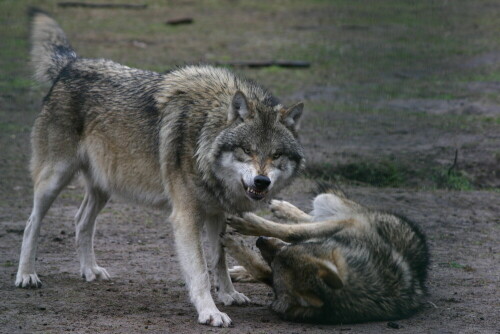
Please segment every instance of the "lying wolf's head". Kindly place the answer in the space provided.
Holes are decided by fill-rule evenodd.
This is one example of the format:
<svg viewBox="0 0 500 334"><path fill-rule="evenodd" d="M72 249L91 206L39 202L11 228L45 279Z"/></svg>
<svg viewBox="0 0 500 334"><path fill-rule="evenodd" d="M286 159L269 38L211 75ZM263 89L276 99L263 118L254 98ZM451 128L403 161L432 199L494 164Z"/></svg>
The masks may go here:
<svg viewBox="0 0 500 334"><path fill-rule="evenodd" d="M289 244L279 239L267 237L260 237L256 244L265 260L273 270L272 285L276 297L272 304L272 309L288 320L296 320L305 321L320 320L324 315L325 300L331 299L329 291L343 288L343 283L334 260L338 256L332 256L331 252L324 258L318 256L318 250L325 246L319 246L313 243Z"/></svg>
<svg viewBox="0 0 500 334"><path fill-rule="evenodd" d="M269 199L290 182L292 177L304 167L304 156L297 135L298 123L302 113L303 104L299 103L287 108L279 104L272 105L254 99L250 100L239 90L233 97L228 112L227 121L228 127L217 137L213 150L215 161L213 168L213 173L224 189L224 201L231 203L230 211L237 212L249 211L255 209L265 199Z"/></svg>

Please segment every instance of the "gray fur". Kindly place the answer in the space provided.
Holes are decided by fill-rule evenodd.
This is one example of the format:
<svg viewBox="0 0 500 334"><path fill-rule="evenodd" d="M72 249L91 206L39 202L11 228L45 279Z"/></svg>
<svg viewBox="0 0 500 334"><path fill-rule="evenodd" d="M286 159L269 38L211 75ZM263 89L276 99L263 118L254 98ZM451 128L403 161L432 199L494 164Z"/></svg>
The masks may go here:
<svg viewBox="0 0 500 334"><path fill-rule="evenodd" d="M25 231L16 285L22 287L35 287L41 285L34 268L37 239L42 219L55 198L76 173L81 174L86 190L85 199L76 216L77 230L77 244L82 274L87 280L110 279L109 272L97 265L93 249L95 218L112 194L167 211L168 203L172 206L171 216L177 249L192 300L199 314L198 322L227 327L231 322L228 316L217 309L211 297L207 266L200 239L201 229L205 226L209 239L212 267L220 301L227 304L248 302L248 298L234 290L227 271L224 250L220 247L219 234L224 231L226 214L253 210L288 184L303 167L304 159L295 126L286 120L292 109L283 107L268 91L251 81L238 77L228 70L209 66L188 66L175 69L165 75L131 68L103 59L88 59L76 57L61 29L51 17L36 9L32 14L32 61L35 65L38 80L50 81L52 85L33 128L31 170L34 183L34 207ZM256 175L264 175L273 181L267 189L256 189L253 180ZM293 107L293 119L300 117L300 113Z"/></svg>
<svg viewBox="0 0 500 334"><path fill-rule="evenodd" d="M417 225L406 219L390 214L368 209L346 198L341 192L333 191L318 195L314 201L314 216L309 216L287 202L273 201L271 205L272 210L280 218L286 217L298 223L294 225L285 225L272 222L251 214L244 215L244 219L234 217L230 219L230 225L243 234L268 236L272 238L259 238L257 245L268 266L263 265L263 260L254 252L238 243L235 236L225 235L223 243L247 271L240 268L235 273L235 278L244 277L247 281L249 275L273 287L276 296L271 308L287 320L338 323L346 323L398 319L410 316L423 306L426 290L425 286L429 256L425 237Z"/></svg>

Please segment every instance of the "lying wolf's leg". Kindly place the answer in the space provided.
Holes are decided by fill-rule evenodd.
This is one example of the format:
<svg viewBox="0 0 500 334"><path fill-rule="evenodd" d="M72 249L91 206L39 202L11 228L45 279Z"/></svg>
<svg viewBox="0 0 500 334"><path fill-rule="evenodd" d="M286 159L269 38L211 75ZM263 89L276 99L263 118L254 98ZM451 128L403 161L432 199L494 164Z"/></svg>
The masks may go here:
<svg viewBox="0 0 500 334"><path fill-rule="evenodd" d="M245 267L237 265L237 266L230 267L228 271L232 281L234 282L245 283L255 283L260 282L254 278L245 268Z"/></svg>
<svg viewBox="0 0 500 334"><path fill-rule="evenodd" d="M225 248L226 247L229 252L237 261L242 266L243 271L247 273L256 280L271 285L272 283L272 271L268 264L254 251L244 245L241 239L231 234L227 233L223 235L221 241ZM240 278L243 273L241 269L238 272Z"/></svg>
<svg viewBox="0 0 500 334"><path fill-rule="evenodd" d="M95 228L95 220L97 215L107 202L109 198L108 194L90 185L90 182L87 182L86 194L83 203L76 216L76 236L77 252L79 257L81 274L87 281L92 281L97 278L107 280L111 277L105 269L97 265L93 247L93 240Z"/></svg>
<svg viewBox="0 0 500 334"><path fill-rule="evenodd" d="M324 221L320 222L302 223L291 225L273 222L260 217L252 213L245 213L242 218L236 217L228 218L228 224L240 233L245 235L264 236L274 237L285 241L290 242L332 234L352 225L356 223L354 219Z"/></svg>
<svg viewBox="0 0 500 334"><path fill-rule="evenodd" d="M31 288L40 287L41 283L35 271L35 260L39 234L42 220L53 202L62 189L69 183L74 173L74 166L61 162L61 163L50 165L35 171L34 180L34 202L33 209L28 221L24 232L22 245L18 270L15 283L16 287Z"/></svg>
<svg viewBox="0 0 500 334"><path fill-rule="evenodd" d="M201 242L201 231L203 220L203 211L199 209L187 191L184 192L180 191L182 184L176 184L177 187L173 186L170 190L177 189L176 193L170 192L173 203L173 210L170 219L173 225L176 247L178 255L187 285L189 292L190 298L198 313L198 322L214 326L227 327L231 324L231 320L226 314L219 311L216 306L212 298L210 291L210 283L208 271Z"/></svg>
<svg viewBox="0 0 500 334"><path fill-rule="evenodd" d="M313 217L286 201L276 200L272 200L269 207L275 217L289 221L298 222L307 222L312 221Z"/></svg>
<svg viewBox="0 0 500 334"><path fill-rule="evenodd" d="M205 224L211 255L211 268L214 274L214 280L215 288L217 292L219 300L226 305L237 304L247 304L250 300L245 295L236 291L230 278L227 267L225 251L221 244L220 234L224 232L226 228L225 215L211 215L213 216L208 216Z"/></svg>

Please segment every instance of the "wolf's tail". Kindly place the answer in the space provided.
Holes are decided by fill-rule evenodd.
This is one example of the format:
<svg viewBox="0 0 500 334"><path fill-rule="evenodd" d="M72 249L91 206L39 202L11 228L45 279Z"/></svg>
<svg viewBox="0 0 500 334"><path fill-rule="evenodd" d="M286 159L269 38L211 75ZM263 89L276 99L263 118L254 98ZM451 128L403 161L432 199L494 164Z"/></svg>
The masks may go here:
<svg viewBox="0 0 500 334"><path fill-rule="evenodd" d="M54 19L42 10L35 8L30 8L28 11L31 21L31 61L35 70L35 78L41 82L48 82L53 83L56 79L63 68L70 62L76 59L77 55L70 45L64 32Z"/></svg>
<svg viewBox="0 0 500 334"><path fill-rule="evenodd" d="M316 188L318 194L313 201L313 209L311 213L313 217L313 221L319 221L331 219L335 217L338 219L345 219L351 216L357 209L361 207L358 203L348 199L345 193L337 184L318 182Z"/></svg>
<svg viewBox="0 0 500 334"><path fill-rule="evenodd" d="M338 184L327 182L317 181L316 184L315 188L313 191L314 195L319 195L325 193L330 193L338 196L344 198L348 198L347 194L342 190Z"/></svg>

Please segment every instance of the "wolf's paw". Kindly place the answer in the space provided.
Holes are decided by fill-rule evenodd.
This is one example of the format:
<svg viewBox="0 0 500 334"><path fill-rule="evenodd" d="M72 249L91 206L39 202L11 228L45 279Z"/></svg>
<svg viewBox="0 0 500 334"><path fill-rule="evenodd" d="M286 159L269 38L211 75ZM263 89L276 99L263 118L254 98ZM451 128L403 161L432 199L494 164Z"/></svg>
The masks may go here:
<svg viewBox="0 0 500 334"><path fill-rule="evenodd" d="M258 282L254 277L250 275L246 269L242 266L234 266L228 270L230 276L232 281L234 282L247 283L251 283Z"/></svg>
<svg viewBox="0 0 500 334"><path fill-rule="evenodd" d="M198 321L200 324L204 324L216 327L227 327L231 326L232 322L230 318L226 314L215 309L216 310L204 311L200 312L198 317Z"/></svg>
<svg viewBox="0 0 500 334"><path fill-rule="evenodd" d="M243 214L243 218L233 216L227 219L227 223L238 232L245 235L258 235L261 230L259 224L256 220L254 214L250 213Z"/></svg>
<svg viewBox="0 0 500 334"><path fill-rule="evenodd" d="M297 208L288 202L279 200L272 200L269 206L270 209L275 217L281 219L290 219L291 217L290 213L295 211Z"/></svg>
<svg viewBox="0 0 500 334"><path fill-rule="evenodd" d="M232 291L234 292L226 293L221 293L221 291L218 295L219 300L226 306L231 305L244 305L249 303L250 299L243 294L236 291Z"/></svg>
<svg viewBox="0 0 500 334"><path fill-rule="evenodd" d="M311 221L311 216L301 210L290 203L285 201L277 200L272 200L269 207L275 217L279 219L290 220L298 222L301 221Z"/></svg>
<svg viewBox="0 0 500 334"><path fill-rule="evenodd" d="M42 285L42 283L38 277L36 273L24 274L18 272L15 283L16 286L20 288L40 288Z"/></svg>
<svg viewBox="0 0 500 334"><path fill-rule="evenodd" d="M86 279L87 282L93 281L97 279L104 280L109 280L112 278L111 277L105 268L100 267L96 265L91 267L86 267L81 270L81 276Z"/></svg>

